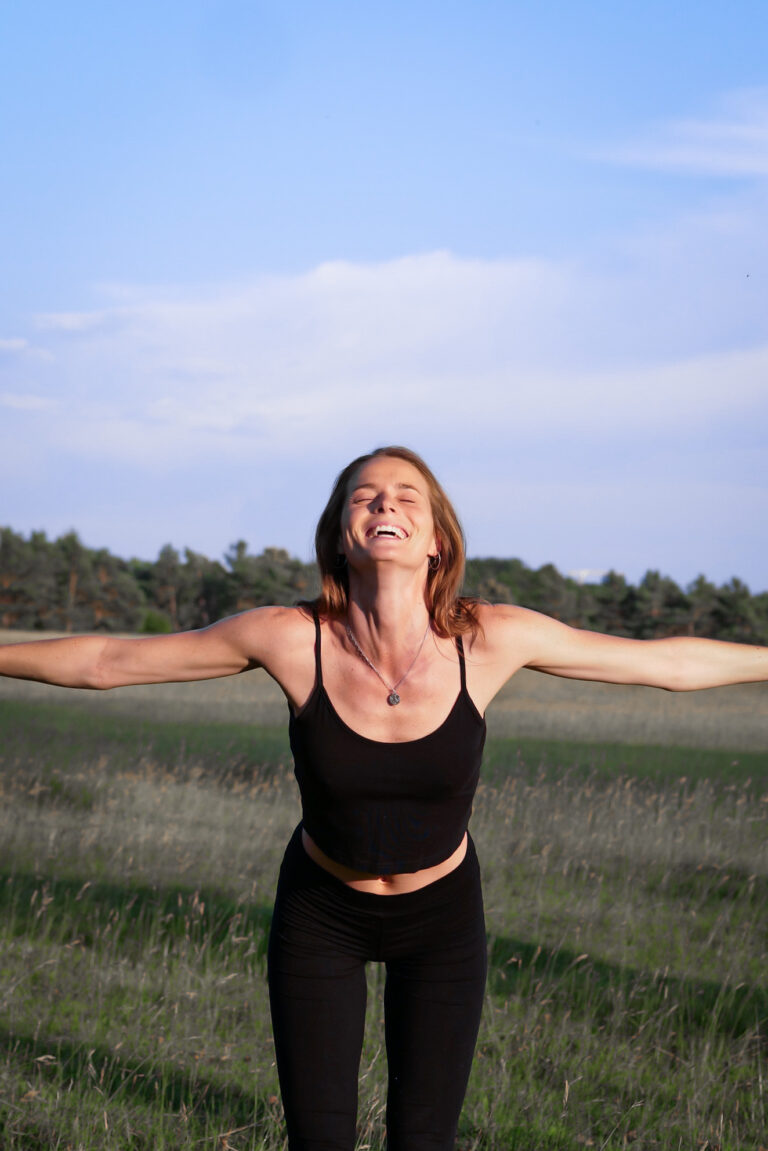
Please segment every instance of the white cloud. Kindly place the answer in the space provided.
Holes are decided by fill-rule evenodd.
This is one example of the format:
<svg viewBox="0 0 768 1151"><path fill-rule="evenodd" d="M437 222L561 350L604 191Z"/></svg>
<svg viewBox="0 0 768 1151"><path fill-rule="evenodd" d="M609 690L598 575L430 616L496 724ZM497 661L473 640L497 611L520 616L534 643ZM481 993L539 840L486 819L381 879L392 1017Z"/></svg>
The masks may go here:
<svg viewBox="0 0 768 1151"><path fill-rule="evenodd" d="M644 563L683 573L691 567L717 574L715 541L728 533L711 527L711 477L721 471L733 484L734 505L758 513L767 498L759 462L768 426L768 313L759 269L768 257L762 197L755 191L592 254L589 262L465 259L447 252L412 255L378 264L327 263L300 275L265 276L192 288L112 286L93 312L58 312L37 327L36 344L50 359L13 354L0 365L5 415L0 422L0 471L29 506L28 524L83 524L93 542L146 554L169 537L216 555L239 534L259 547L274 542L306 554L314 519L335 468L378 443L405 442L424 452L466 512L472 550L557 562L563 570L615 566L633 574ZM757 569L755 534L722 507L733 542L722 561L745 575ZM22 456L30 409L35 412L35 470ZM719 455L720 441L737 435L733 456ZM612 526L589 531L589 519ZM536 545L537 533L556 544ZM67 493L77 483L78 502Z"/></svg>
<svg viewBox="0 0 768 1151"><path fill-rule="evenodd" d="M56 401L43 396L28 394L18 394L5 392L0 394L0 405L21 411L36 411L40 412L49 411L57 406Z"/></svg>
<svg viewBox="0 0 768 1151"><path fill-rule="evenodd" d="M492 394L507 381L496 378L501 364L534 365L541 312L568 303L568 273L548 263L462 261L444 252L372 265L328 264L297 277L266 277L243 284L217 285L197 290L123 291L116 307L46 319L50 331L78 333L77 341L56 340L55 388L68 399L68 414L50 434L79 452L173 462L200 452L248 455L255 445L271 454L301 452L319 436L370 426L372 412L380 411L379 426L430 421L446 390L454 392L478 382Z"/></svg>
<svg viewBox="0 0 768 1151"><path fill-rule="evenodd" d="M758 88L732 94L724 99L715 115L706 119L677 119L658 126L656 131L611 153L613 160L633 165L710 176L741 178L768 176L768 88Z"/></svg>
<svg viewBox="0 0 768 1151"><path fill-rule="evenodd" d="M0 339L0 357L7 362L15 363L24 358L36 359L50 362L53 358L48 350L32 344L28 339L20 337Z"/></svg>
<svg viewBox="0 0 768 1151"><path fill-rule="evenodd" d="M264 277L250 282L188 290L123 291L118 305L91 313L67 313L67 331L79 333L74 342L56 340L56 368L44 376L63 403L49 434L60 447L94 457L132 460L164 470L197 457L247 460L254 453L294 458L323 440L329 444L424 436L439 427L486 437L491 444L551 430L617 432L656 428L662 410L665 428L700 426L765 401L768 375L768 326L763 322L762 341L745 348L710 349L711 326L704 324L705 351L689 340L684 353L658 337L676 304L655 298L643 317L632 314L644 269L600 274L552 261L468 261L440 251L374 265L327 264L295 277ZM635 330L624 356L606 355L614 327L631 324ZM730 305L718 297L711 304L720 313ZM685 322L701 327L700 308ZM29 371L30 394L42 391Z"/></svg>
<svg viewBox="0 0 768 1151"><path fill-rule="evenodd" d="M115 313L99 312L82 313L78 312L64 312L60 313L42 313L37 316L35 321L38 328L43 331L51 331L69 333L91 332L103 326L108 319L114 317Z"/></svg>

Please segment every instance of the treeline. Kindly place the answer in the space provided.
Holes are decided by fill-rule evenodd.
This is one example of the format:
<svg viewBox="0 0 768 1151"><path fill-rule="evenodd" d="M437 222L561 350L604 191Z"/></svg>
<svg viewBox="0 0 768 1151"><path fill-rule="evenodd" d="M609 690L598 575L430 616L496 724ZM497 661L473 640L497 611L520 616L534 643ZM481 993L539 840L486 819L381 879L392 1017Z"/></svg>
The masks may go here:
<svg viewBox="0 0 768 1151"><path fill-rule="evenodd" d="M718 587L701 575L684 589L657 571L649 570L637 585L630 584L621 574L611 571L598 583L581 583L563 575L550 563L533 570L517 559L473 559L467 563L466 591L493 602L510 602L538 610L573 626L632 638L647 639L675 635L701 636L757 644L768 644L768 592L752 595L748 587L736 577Z"/></svg>
<svg viewBox="0 0 768 1151"><path fill-rule="evenodd" d="M315 565L303 563L281 548L268 548L258 555L250 554L244 540L233 544L220 563L186 548L182 556L170 544L162 548L156 561L124 560L103 549L87 549L73 531L53 541L40 531L26 538L9 528L0 528L0 627L71 632L110 631L161 633L205 626L224 616L265 604L287 604L316 595L319 581ZM561 575L551 563L534 570L517 559L469 559L464 592L494 602L515 603L541 611L571 625L636 638L655 638L670 635L698 635L750 643L768 644L768 591L754 596L738 578L718 587L701 576L684 590L668 577L650 570L636 586L612 571L598 583L582 583Z"/></svg>

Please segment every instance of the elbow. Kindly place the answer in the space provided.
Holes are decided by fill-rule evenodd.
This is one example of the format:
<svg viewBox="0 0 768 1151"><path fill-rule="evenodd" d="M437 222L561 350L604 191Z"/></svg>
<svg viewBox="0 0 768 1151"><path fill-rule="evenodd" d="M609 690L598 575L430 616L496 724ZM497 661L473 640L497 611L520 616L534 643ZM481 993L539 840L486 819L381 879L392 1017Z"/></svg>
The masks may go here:
<svg viewBox="0 0 768 1151"><path fill-rule="evenodd" d="M690 642L687 637L674 637L668 640L657 641L660 645L658 651L661 658L657 667L657 676L656 685L666 691L676 693L697 690L705 686L702 676L702 671L699 660L695 659L695 653L690 650Z"/></svg>
<svg viewBox="0 0 768 1151"><path fill-rule="evenodd" d="M100 671L95 669L87 671L78 681L70 686L76 687L82 690L95 691L105 691L110 689L113 685L109 683Z"/></svg>
<svg viewBox="0 0 768 1151"><path fill-rule="evenodd" d="M671 680L659 685L663 692L692 692L694 688L692 684L687 684L682 680Z"/></svg>
<svg viewBox="0 0 768 1151"><path fill-rule="evenodd" d="M97 657L85 671L84 681L81 686L89 690L98 691L106 691L118 686L110 662L106 654L106 642Z"/></svg>
<svg viewBox="0 0 768 1151"><path fill-rule="evenodd" d="M701 670L693 661L681 661L677 660L665 670L663 681L659 685L664 690L675 693L695 691L709 685L702 679Z"/></svg>
<svg viewBox="0 0 768 1151"><path fill-rule="evenodd" d="M122 681L116 677L115 673L108 668L98 667L94 672L85 686L90 690L101 692L105 692L124 685Z"/></svg>
<svg viewBox="0 0 768 1151"><path fill-rule="evenodd" d="M691 690L691 686L683 669L681 668L673 667L665 670L663 679L658 685L663 690L672 693L676 693Z"/></svg>
<svg viewBox="0 0 768 1151"><path fill-rule="evenodd" d="M99 681L94 680L83 685L87 690L102 692L110 690L117 685L99 680Z"/></svg>

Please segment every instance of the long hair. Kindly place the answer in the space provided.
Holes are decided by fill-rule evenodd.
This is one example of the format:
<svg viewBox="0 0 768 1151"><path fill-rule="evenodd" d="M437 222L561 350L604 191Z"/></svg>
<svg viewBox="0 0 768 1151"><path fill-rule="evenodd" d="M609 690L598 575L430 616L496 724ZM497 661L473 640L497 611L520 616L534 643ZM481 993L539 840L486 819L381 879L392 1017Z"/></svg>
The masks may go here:
<svg viewBox="0 0 768 1151"><path fill-rule="evenodd" d="M441 561L437 570L428 569L425 596L426 604L435 633L446 638L469 632L473 637L481 628L475 609L477 601L458 595L463 582L465 566L465 545L463 532L455 511L446 493L423 459L410 449L400 446L385 446L356 458L339 473L326 506L319 520L315 536L316 555L321 577L321 591L313 605L320 615L332 618L343 618L347 612L349 597L348 565L338 550L342 513L350 480L363 465L377 457L389 457L403 460L415 467L426 481L436 535L441 543Z"/></svg>

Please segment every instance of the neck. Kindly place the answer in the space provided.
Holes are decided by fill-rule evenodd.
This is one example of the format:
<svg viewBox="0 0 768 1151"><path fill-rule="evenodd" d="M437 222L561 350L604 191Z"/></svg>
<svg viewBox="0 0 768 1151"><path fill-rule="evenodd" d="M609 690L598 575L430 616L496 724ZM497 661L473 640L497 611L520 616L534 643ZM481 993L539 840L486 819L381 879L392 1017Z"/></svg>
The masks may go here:
<svg viewBox="0 0 768 1151"><path fill-rule="evenodd" d="M410 649L421 640L429 619L425 599L425 584L423 573L410 573L401 571L362 573L350 571L350 589L348 613L349 626L373 658L379 657L385 662L391 660L396 664L403 649Z"/></svg>

